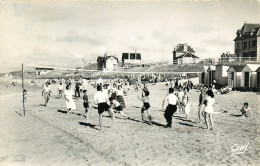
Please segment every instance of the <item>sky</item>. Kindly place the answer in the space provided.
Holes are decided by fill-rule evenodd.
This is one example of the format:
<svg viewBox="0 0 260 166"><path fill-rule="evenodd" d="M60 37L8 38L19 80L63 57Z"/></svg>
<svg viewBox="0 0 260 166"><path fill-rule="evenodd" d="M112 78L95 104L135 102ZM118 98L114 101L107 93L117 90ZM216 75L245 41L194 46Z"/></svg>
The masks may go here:
<svg viewBox="0 0 260 166"><path fill-rule="evenodd" d="M96 61L98 56L103 56L105 53L116 56L121 60L122 52L137 52L142 54L142 62L166 61L172 59L172 52L179 43L186 43L194 49L196 55L202 59L207 58L219 58L223 52L227 52L234 53L234 39L236 35L236 31L242 27L245 22L250 23L260 23L260 1L191 1L187 2L181 1L156 1L130 2L110 1L105 2L61 0L53 1L32 1L28 0L14 1L5 1L0 1L0 73L17 70L21 70L21 63L43 66L67 67L71 68L83 66L82 57L87 63Z"/></svg>

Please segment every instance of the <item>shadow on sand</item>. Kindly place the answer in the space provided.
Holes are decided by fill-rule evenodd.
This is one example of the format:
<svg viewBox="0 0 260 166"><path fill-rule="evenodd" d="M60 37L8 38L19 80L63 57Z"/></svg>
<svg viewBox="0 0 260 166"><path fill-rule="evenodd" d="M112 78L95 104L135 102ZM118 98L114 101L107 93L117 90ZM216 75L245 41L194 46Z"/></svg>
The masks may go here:
<svg viewBox="0 0 260 166"><path fill-rule="evenodd" d="M120 117L116 116L116 119L129 120L140 123L144 123L149 125L149 121L146 120L142 121L138 120L128 117L128 119L127 119L124 117ZM151 121L152 124L155 125L163 127L166 125L164 125L154 121ZM103 116L106 117L110 118L110 116Z"/></svg>
<svg viewBox="0 0 260 166"><path fill-rule="evenodd" d="M89 127L96 130L100 130L97 128L95 127L99 125L94 125L89 123L83 122L78 122L80 125ZM102 127L104 127L103 125Z"/></svg>
<svg viewBox="0 0 260 166"><path fill-rule="evenodd" d="M59 110L56 111L62 113L67 114L67 111Z"/></svg>
<svg viewBox="0 0 260 166"><path fill-rule="evenodd" d="M235 114L230 114L230 116L239 117L243 116L240 114L239 115Z"/></svg>
<svg viewBox="0 0 260 166"><path fill-rule="evenodd" d="M191 124L180 122L176 122L179 124L186 126L193 127L198 127Z"/></svg>
<svg viewBox="0 0 260 166"><path fill-rule="evenodd" d="M22 114L17 111L14 112L21 116L24 116Z"/></svg>

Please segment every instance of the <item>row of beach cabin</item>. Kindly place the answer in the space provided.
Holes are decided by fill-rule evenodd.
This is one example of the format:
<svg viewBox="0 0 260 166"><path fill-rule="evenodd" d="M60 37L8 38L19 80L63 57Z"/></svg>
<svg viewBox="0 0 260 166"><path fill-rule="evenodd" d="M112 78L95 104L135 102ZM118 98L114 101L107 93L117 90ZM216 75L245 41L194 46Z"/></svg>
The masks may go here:
<svg viewBox="0 0 260 166"><path fill-rule="evenodd" d="M219 86L225 86L227 85L232 87L233 88L246 88L244 89L260 88L260 64L254 64L234 65L228 65L218 64L220 65L208 66L203 66L202 73L200 76L200 83L202 83L209 86L213 84L214 79Z"/></svg>

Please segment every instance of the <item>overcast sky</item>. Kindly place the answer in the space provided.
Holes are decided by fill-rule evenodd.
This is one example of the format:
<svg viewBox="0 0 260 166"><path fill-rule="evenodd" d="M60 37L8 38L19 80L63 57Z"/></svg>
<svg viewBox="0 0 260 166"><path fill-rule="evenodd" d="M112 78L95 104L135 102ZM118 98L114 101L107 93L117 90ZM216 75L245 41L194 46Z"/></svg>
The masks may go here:
<svg viewBox="0 0 260 166"><path fill-rule="evenodd" d="M236 30L241 28L245 22L250 23L260 23L260 3L256 1L203 2L97 2L75 1L47 1L41 2L25 1L24 2L0 1L0 72L6 72L14 70L20 70L22 62L26 64L30 64L63 67L76 67L84 65L81 59L82 57L88 62L95 62L98 56L103 56L105 52L109 55L116 55L121 60L122 52L134 52L134 49L141 53L143 62L159 61L172 59L172 52L178 43L187 43L194 48L196 55L202 58L218 58L224 52L234 52L234 44L233 40L236 34Z"/></svg>

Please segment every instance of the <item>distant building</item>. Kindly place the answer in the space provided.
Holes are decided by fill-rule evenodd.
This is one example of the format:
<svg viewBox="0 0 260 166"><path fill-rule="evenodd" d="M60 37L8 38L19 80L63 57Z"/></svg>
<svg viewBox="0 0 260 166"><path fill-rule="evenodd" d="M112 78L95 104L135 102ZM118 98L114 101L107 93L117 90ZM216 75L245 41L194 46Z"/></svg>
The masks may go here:
<svg viewBox="0 0 260 166"><path fill-rule="evenodd" d="M119 62L117 57L115 56L107 56L107 55L106 53L103 57L99 56L97 60L98 64L98 70L103 70L105 69L110 71L115 70L118 66Z"/></svg>
<svg viewBox="0 0 260 166"><path fill-rule="evenodd" d="M246 60L260 60L260 24L252 24L244 23L243 27L236 32L236 38L234 39L235 45L235 52L236 56Z"/></svg>
<svg viewBox="0 0 260 166"><path fill-rule="evenodd" d="M141 54L139 53L122 53L122 65L124 66L126 64L141 64Z"/></svg>
<svg viewBox="0 0 260 166"><path fill-rule="evenodd" d="M196 55L195 57L195 52L192 47L191 47L185 43L183 44L178 44L174 50L173 53L173 61L177 61L178 64L183 64L198 63L199 61L199 59Z"/></svg>
<svg viewBox="0 0 260 166"><path fill-rule="evenodd" d="M35 73L37 76L42 75L48 74L49 73L55 69L51 68L42 68L38 67L40 68L35 68Z"/></svg>
<svg viewBox="0 0 260 166"><path fill-rule="evenodd" d="M222 53L221 55L221 59L220 57L219 62L230 62L237 61L238 60L236 55L234 54L229 53L231 52L225 52L227 53Z"/></svg>

